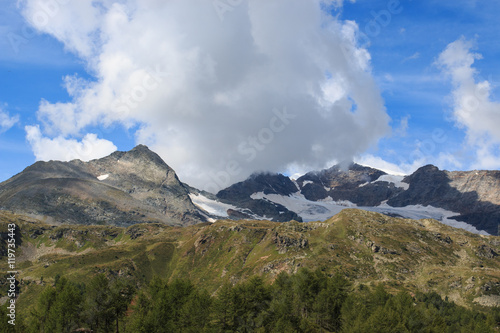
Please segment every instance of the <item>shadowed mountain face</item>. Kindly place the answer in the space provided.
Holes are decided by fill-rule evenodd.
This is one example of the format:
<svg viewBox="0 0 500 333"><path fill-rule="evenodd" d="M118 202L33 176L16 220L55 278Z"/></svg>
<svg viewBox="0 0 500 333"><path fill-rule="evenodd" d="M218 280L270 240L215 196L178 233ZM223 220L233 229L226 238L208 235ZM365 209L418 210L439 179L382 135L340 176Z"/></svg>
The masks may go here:
<svg viewBox="0 0 500 333"><path fill-rule="evenodd" d="M410 185L407 190L392 198L388 201L389 205L396 207L419 204L443 208L461 214L452 218L473 225L478 229L484 230L493 235L497 235L500 221L500 171L484 171L454 172L442 171L431 165L426 165L404 179Z"/></svg>
<svg viewBox="0 0 500 333"><path fill-rule="evenodd" d="M418 205L440 208L457 213L452 219L466 223L494 235L498 234L500 219L500 171L482 171L454 172L442 171L433 165L424 166L411 175L404 178L397 184L392 181L394 177L379 170L354 164L344 167L337 165L325 170L308 173L294 181L282 175L274 174L253 175L245 181L233 185L217 194L220 200L240 207L244 206L256 214L261 211L261 206L277 205L275 211L268 211L269 216L276 218L284 214L282 209L286 209L287 216L301 213L290 207L283 207L269 199L261 199L257 194L261 193L260 197L265 195L278 201L283 201L268 195L275 194L285 198L293 194L311 202L334 201L348 201L360 207L377 207L384 203L394 207L404 207ZM258 207L255 212L252 207ZM294 219L301 221L299 217Z"/></svg>
<svg viewBox="0 0 500 333"><path fill-rule="evenodd" d="M279 174L254 174L246 180L235 184L217 193L217 198L223 202L232 204L250 211L250 212L259 216L265 216L276 221L284 222L292 220L303 221L296 213L289 210L282 205L264 200L251 198L252 194L262 192L265 194L274 194L288 196L297 192L297 186L286 176Z"/></svg>
<svg viewBox="0 0 500 333"><path fill-rule="evenodd" d="M316 201L325 199L329 197L336 201L339 200L347 200L359 206L375 206L380 204L384 201L401 191L385 182L370 183L387 174L385 172L356 164L352 164L345 168L338 165L334 166L328 169L317 172L310 172L299 178L297 182L301 189L301 193L306 199Z"/></svg>
<svg viewBox="0 0 500 333"><path fill-rule="evenodd" d="M0 208L43 217L49 221L76 224L109 224L123 226L143 222L158 222L175 225L188 225L206 221L188 197L189 192L178 179L175 172L156 154L144 146L140 145L128 152L116 152L107 157L87 162L76 160L69 162L37 162L19 174L0 184Z"/></svg>

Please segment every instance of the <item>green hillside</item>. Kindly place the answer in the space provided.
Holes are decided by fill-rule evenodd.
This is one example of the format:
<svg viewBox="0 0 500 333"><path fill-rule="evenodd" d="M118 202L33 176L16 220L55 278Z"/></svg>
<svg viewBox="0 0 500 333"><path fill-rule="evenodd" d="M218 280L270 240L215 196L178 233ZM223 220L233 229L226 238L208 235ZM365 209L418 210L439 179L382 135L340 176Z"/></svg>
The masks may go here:
<svg viewBox="0 0 500 333"><path fill-rule="evenodd" d="M185 227L172 227L159 224L140 224L125 228L106 226L51 226L36 220L4 212L0 213L2 232L6 232L7 223L15 222L18 227L18 241L17 266L20 285L19 308L24 310L32 305L32 301L45 285L52 283L58 273L76 282L85 282L94 275L102 273L109 277L122 277L140 288L156 276L169 280L176 278L188 278L195 284L213 293L225 282L235 284L257 274L267 282L272 282L280 272L295 273L300 268L319 269L329 275L339 273L357 285L362 284L374 285L382 283L395 291L402 289L412 292L435 292L461 305L470 306L474 304L499 305L500 285L500 237L482 236L446 226L434 220L416 221L389 217L376 213L352 209L348 209L324 222L300 223L296 222L280 223L265 221L221 221ZM0 262L0 270L7 271L5 259ZM4 239L1 251L5 253L6 244ZM5 296L5 287L0 296Z"/></svg>

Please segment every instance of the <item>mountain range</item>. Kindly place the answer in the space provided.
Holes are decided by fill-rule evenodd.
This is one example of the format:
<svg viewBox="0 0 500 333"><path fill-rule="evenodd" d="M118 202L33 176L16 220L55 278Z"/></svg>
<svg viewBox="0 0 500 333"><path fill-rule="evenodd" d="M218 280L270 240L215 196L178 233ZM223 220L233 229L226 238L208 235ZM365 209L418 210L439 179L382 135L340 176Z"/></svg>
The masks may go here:
<svg viewBox="0 0 500 333"><path fill-rule="evenodd" d="M389 291L434 292L464 306L474 308L494 308L500 306L500 238L489 234L498 233L499 193L499 171L448 172L427 165L408 176L395 176L376 169L355 164L337 165L325 170L307 173L296 180L281 174L259 173L214 194L197 189L180 181L174 170L146 146L140 145L127 152L116 152L104 158L86 162L76 160L68 162L37 162L0 185L0 257L8 257L11 224L15 224L17 285L19 315L33 313L40 295L51 288L62 274L78 284L88 283L89 277L103 274L110 280L121 279L142 291L157 275L167 280L186 279L214 294L226 283L236 285L257 275L270 284L283 272L294 274L303 267L322 271L331 276L339 273L353 283L353 288L383 284ZM8 301L6 279L0 279L0 305ZM1 260L0 271L10 271L7 260Z"/></svg>
<svg viewBox="0 0 500 333"><path fill-rule="evenodd" d="M328 169L308 173L295 180L281 174L259 173L214 194L199 190L181 182L174 171L159 156L143 144L127 152L116 152L104 158L85 162L78 160L67 162L52 161L35 163L10 179L0 183L0 210L9 211L39 219L52 224L69 224L129 226L139 223L152 222L170 225L185 226L220 219L264 219L281 222L326 220L346 208L358 208L382 213L394 217L419 219L431 218L478 233L498 235L500 216L500 171L443 171L432 165L423 166L412 174L407 176L390 175L380 170L356 164L336 165Z"/></svg>

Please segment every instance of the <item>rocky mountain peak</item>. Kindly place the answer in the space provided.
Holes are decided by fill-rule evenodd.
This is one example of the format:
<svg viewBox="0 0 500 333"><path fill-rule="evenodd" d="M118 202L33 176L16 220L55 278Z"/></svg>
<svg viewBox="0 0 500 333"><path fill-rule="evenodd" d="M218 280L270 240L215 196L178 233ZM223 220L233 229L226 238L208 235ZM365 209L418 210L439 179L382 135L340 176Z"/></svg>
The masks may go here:
<svg viewBox="0 0 500 333"><path fill-rule="evenodd" d="M104 181L119 187L127 187L128 182L133 187L137 187L138 181L147 187L154 186L160 186L165 183L171 182L180 183L173 169L168 166L159 155L150 150L146 145L139 145L129 151L125 152L116 152L106 157L88 162L87 166L93 171L95 177L106 176Z"/></svg>
<svg viewBox="0 0 500 333"><path fill-rule="evenodd" d="M427 172L437 172L441 170L438 167L431 164L429 164L424 166L423 166L419 168L415 171L415 173L420 172L418 173Z"/></svg>
<svg viewBox="0 0 500 333"><path fill-rule="evenodd" d="M127 152L116 152L106 157L86 162L75 160L68 162L53 161L36 163L14 177L0 184L0 208L40 216L49 217L55 222L86 224L105 224L126 225L148 221L152 221L170 224L192 224L205 221L204 217L190 199L189 192L179 180L174 170L163 161L160 156L150 150L147 146L140 145Z"/></svg>
<svg viewBox="0 0 500 333"><path fill-rule="evenodd" d="M313 182L328 188L339 187L356 187L364 183L374 181L386 173L382 171L354 163L347 164L343 163L332 166L331 168L314 172L310 172L296 180L302 188L304 183L308 183Z"/></svg>
<svg viewBox="0 0 500 333"><path fill-rule="evenodd" d="M354 163L347 164L342 163L333 166L330 168L315 172L309 172L296 180L301 189L301 193L309 200L321 200L330 197L335 200L339 200L344 198L358 204L373 203L379 199L360 197L357 192L361 185L372 182L376 180L387 173L382 171Z"/></svg>
<svg viewBox="0 0 500 333"><path fill-rule="evenodd" d="M217 193L217 197L220 199L227 199L233 201L243 201L248 199L253 194L261 192L265 194L277 194L287 196L298 191L296 185L287 177L281 174L263 173L255 173L244 181L235 184Z"/></svg>
<svg viewBox="0 0 500 333"><path fill-rule="evenodd" d="M126 160L151 163L170 168L165 162L159 155L152 151L145 145L140 144L124 154L121 158L122 160Z"/></svg>

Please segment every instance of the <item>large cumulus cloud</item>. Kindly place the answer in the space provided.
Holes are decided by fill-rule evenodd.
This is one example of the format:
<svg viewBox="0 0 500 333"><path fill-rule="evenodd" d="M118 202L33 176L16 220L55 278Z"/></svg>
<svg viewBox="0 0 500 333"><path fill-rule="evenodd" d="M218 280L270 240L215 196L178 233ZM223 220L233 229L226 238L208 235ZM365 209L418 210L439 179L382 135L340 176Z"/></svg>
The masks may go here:
<svg viewBox="0 0 500 333"><path fill-rule="evenodd" d="M58 142L74 144L73 137L85 135L88 128L119 123L128 128L136 128L136 142L147 144L161 155L178 173L183 180L196 186L214 191L244 178L256 170L282 171L292 166L303 168L323 167L328 161L349 159L363 152L389 131L389 120L379 91L370 72L370 56L367 50L358 46L356 40L357 26L355 22L339 20L336 15L342 1L300 0L247 1L165 0L79 1L53 0L24 0L19 2L26 19L40 31L52 35L83 60L94 80L90 81L69 75L64 82L72 100L69 104L43 100L38 111L39 127L30 127L30 141L37 150L43 150L43 143L57 138ZM92 144L101 142L92 136Z"/></svg>

